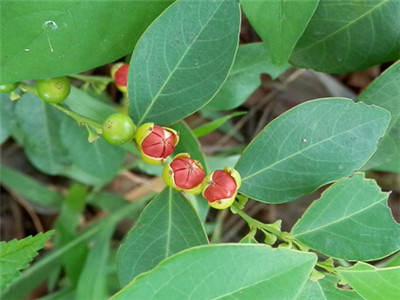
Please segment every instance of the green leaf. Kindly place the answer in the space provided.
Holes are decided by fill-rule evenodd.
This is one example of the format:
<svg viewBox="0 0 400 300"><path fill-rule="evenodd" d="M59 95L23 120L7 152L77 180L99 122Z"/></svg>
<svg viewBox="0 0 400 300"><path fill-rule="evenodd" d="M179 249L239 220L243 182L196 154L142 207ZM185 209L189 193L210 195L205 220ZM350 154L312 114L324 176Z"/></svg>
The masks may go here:
<svg viewBox="0 0 400 300"><path fill-rule="evenodd" d="M211 101L207 104L206 108L217 110L228 110L233 109L243 104L256 89L260 87L261 83L260 78L260 73L265 73L270 75L274 80L291 66L288 64L277 66L273 65L270 54L264 43L253 43L239 46L236 58L231 71L226 81L218 92Z"/></svg>
<svg viewBox="0 0 400 300"><path fill-rule="evenodd" d="M127 235L125 243L120 247L117 257L117 261L118 275L122 286L128 284L134 277L155 267L159 262L177 252L191 247L208 243L208 241L198 216L189 202L185 199L181 193L170 188L165 188L159 195L152 200L142 213L137 223Z"/></svg>
<svg viewBox="0 0 400 300"><path fill-rule="evenodd" d="M234 113L227 115L216 120L212 121L193 130L193 132L197 138L208 134L216 130L221 126L234 117L240 116L246 114L246 112L234 112Z"/></svg>
<svg viewBox="0 0 400 300"><path fill-rule="evenodd" d="M20 270L27 268L34 257L38 255L38 250L42 249L45 245L44 243L49 240L54 231L49 231L45 233L40 233L33 237L31 236L25 238L21 240L14 240L7 242L0 242L0 264L1 292L4 292L12 281L20 275Z"/></svg>
<svg viewBox="0 0 400 300"><path fill-rule="evenodd" d="M246 149L235 167L242 176L242 185L238 192L257 200L269 203L279 203L293 201L301 196L312 192L321 186L350 175L367 161L376 149L379 138L383 136L390 119L390 114L385 110L377 107L354 102L344 98L326 98L306 102L288 111L270 123L253 141Z"/></svg>
<svg viewBox="0 0 400 300"><path fill-rule="evenodd" d="M307 246L328 256L354 261L359 260L374 260L382 258L400 249L400 225L395 222L387 205L388 193L382 193L374 180L364 178L364 173L356 173L353 177L342 180L334 184L322 194L321 198L313 203L293 228L291 232L295 238Z"/></svg>
<svg viewBox="0 0 400 300"><path fill-rule="evenodd" d="M119 169L123 164L126 152L121 148L110 144L101 138L93 143L89 143L87 131L85 127L79 127L73 119L68 118L63 121L61 125L61 132L63 133L61 137L63 143L69 150L69 157L71 161L86 172L104 181L110 180L115 176Z"/></svg>
<svg viewBox="0 0 400 300"><path fill-rule="evenodd" d="M19 126L22 132L24 137L23 141L25 153L33 165L41 171L48 174L55 175L59 173L70 164L67 154L67 150L61 142L60 129L60 123L68 117L50 105L46 103L36 96L31 93L25 93L17 103L15 109L15 115Z"/></svg>
<svg viewBox="0 0 400 300"><path fill-rule="evenodd" d="M156 19L140 39L135 49L130 65L130 75L128 79L128 93L131 100L129 108L130 114L138 125L147 122L156 122L161 125L174 123L195 112L211 100L225 80L233 63L238 44L238 37L240 21L240 12L238 2L233 0L200 1L194 0L179 0L169 7L160 17Z"/></svg>
<svg viewBox="0 0 400 300"><path fill-rule="evenodd" d="M400 30L400 17L400 2L396 0L321 0L305 32L296 45L290 61L298 67L309 68L322 72L333 73L344 73L357 71L387 61L393 60L400 57Z"/></svg>
<svg viewBox="0 0 400 300"><path fill-rule="evenodd" d="M113 61L131 52L133 46L146 28L153 20L159 14L172 2L170 1L102 1L93 5L93 1L83 1L79 0L71 1L17 1L7 0L1 1L0 16L2 32L1 39L2 50L0 58L0 79L1 83L60 76L85 71Z"/></svg>
<svg viewBox="0 0 400 300"><path fill-rule="evenodd" d="M14 115L14 104L9 98L9 94L0 94L0 144L2 144L9 136L15 124Z"/></svg>
<svg viewBox="0 0 400 300"><path fill-rule="evenodd" d="M383 171L396 172L400 173L400 89L400 61L394 64L368 86L356 100L369 104L373 104L385 108L390 112L392 117L387 132L379 144L377 150L368 162L363 167L363 169L375 169Z"/></svg>
<svg viewBox="0 0 400 300"><path fill-rule="evenodd" d="M111 240L115 227L113 223L105 228L95 236L93 246L90 251L84 267L80 276L74 299L80 300L95 299L97 300L108 299L107 282L107 269L108 259L110 252Z"/></svg>
<svg viewBox="0 0 400 300"><path fill-rule="evenodd" d="M44 186L40 183L25 174L19 172L0 164L0 173L1 175L0 180L1 184L6 186L11 189L16 193L26 198L36 204L46 207L57 209L61 206L61 194Z"/></svg>
<svg viewBox="0 0 400 300"><path fill-rule="evenodd" d="M301 292L296 299L301 300L305 299L310 300L319 300L323 299L330 300L359 300L364 299L355 292L351 290L339 289L337 286L338 278L335 276L327 273L323 273L325 277L315 282L308 280L306 284Z"/></svg>
<svg viewBox="0 0 400 300"><path fill-rule="evenodd" d="M364 298L367 299L381 300L394 299L400 299L400 267L395 267L379 269L365 263L360 262L349 268L339 268L338 271L339 276L347 282L351 287L354 290Z"/></svg>
<svg viewBox="0 0 400 300"><path fill-rule="evenodd" d="M69 107L73 111L77 113L101 123L111 114L116 113L117 109L109 104L107 104L91 96L87 93L83 91L72 86L70 94L66 100L63 103Z"/></svg>
<svg viewBox="0 0 400 300"><path fill-rule="evenodd" d="M76 238L76 231L85 206L85 201L87 193L87 187L80 184L74 184L70 187L68 195L67 195L64 200L58 217L55 223L54 227L56 231L54 242L54 250L56 250L67 244ZM71 282L76 285L88 251L86 245L82 245L75 248L66 254L61 258L62 264L64 267L67 275Z"/></svg>
<svg viewBox="0 0 400 300"><path fill-rule="evenodd" d="M137 277L127 286L110 299L226 299L258 299L261 293L268 293L269 299L292 299L303 287L316 261L316 256L311 253L305 253L284 249L273 249L265 245L233 244L201 246L183 251L165 260L152 270Z"/></svg>
<svg viewBox="0 0 400 300"><path fill-rule="evenodd" d="M319 0L311 0L303 1L269 0L265 1L255 0L241 0L240 2L245 14L252 26L261 38L267 45L272 57L272 61L277 65L282 65L288 62L290 56L298 40L306 29L308 23L317 7Z"/></svg>
<svg viewBox="0 0 400 300"><path fill-rule="evenodd" d="M89 239L105 228L121 221L123 218L130 217L136 218L142 210L144 205L149 199L145 197L137 202L128 204L107 217L97 222L79 234L75 239L56 251L52 251L41 259L36 262L11 284L9 288L5 293L0 295L2 299L22 299L27 294L38 286L43 282L51 275L53 270L60 264L60 258L66 253L67 253L76 247L84 243Z"/></svg>

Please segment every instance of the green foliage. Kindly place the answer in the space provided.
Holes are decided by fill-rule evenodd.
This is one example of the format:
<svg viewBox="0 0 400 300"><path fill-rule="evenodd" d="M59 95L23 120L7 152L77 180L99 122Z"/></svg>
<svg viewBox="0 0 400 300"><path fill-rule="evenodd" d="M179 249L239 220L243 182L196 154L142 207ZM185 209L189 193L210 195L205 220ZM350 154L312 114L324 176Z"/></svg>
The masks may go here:
<svg viewBox="0 0 400 300"><path fill-rule="evenodd" d="M137 275L151 269L156 266L159 262L175 253L188 248L208 243L206 235L198 217L190 203L183 197L181 193L170 188L165 188L145 209L141 215L136 225L126 236L126 240L119 250L117 265L119 278L122 286L126 285Z"/></svg>
<svg viewBox="0 0 400 300"><path fill-rule="evenodd" d="M61 194L44 186L40 183L32 178L22 173L9 168L3 165L0 165L0 169L1 179L0 177L1 184L9 188L14 191L18 194L25 197L34 203L42 206L56 209L60 208L61 204L62 198Z"/></svg>
<svg viewBox="0 0 400 300"><path fill-rule="evenodd" d="M366 162L376 149L379 138L383 136L390 120L390 114L385 110L360 103L356 104L349 99L339 98L314 100L299 105L280 116L268 125L245 150L235 167L240 173L242 177L242 185L239 190L243 194L259 201L270 203L279 203L293 201L301 196L312 192L321 186L352 174L352 172L358 169Z"/></svg>
<svg viewBox="0 0 400 300"><path fill-rule="evenodd" d="M15 124L14 117L14 103L8 100L9 96L10 95L4 94L0 94L0 144L1 144L9 137L12 130Z"/></svg>
<svg viewBox="0 0 400 300"><path fill-rule="evenodd" d="M247 17L255 30L261 38L266 44L271 54L272 60L275 65L282 65L288 62L290 56L298 40L302 35L320 0L294 1L278 0L268 1L246 0L241 0L240 2Z"/></svg>
<svg viewBox="0 0 400 300"><path fill-rule="evenodd" d="M168 299L185 298L204 299L233 298L254 299L267 291L270 298L275 299L291 299L301 290L307 279L316 260L316 256L311 253L303 253L285 249L273 249L264 245L241 245L212 245L192 248L177 254L165 260L151 271L136 278L111 299Z"/></svg>
<svg viewBox="0 0 400 300"><path fill-rule="evenodd" d="M0 2L0 16L2 32L2 50L0 58L0 83L61 76L68 74L81 72L115 60L128 53L132 50L132 46L155 17L172 2L163 0L159 1L119 1L115 2L105 1L99 2L95 5L90 1L75 0L71 1L42 1L38 0L21 2L10 0ZM96 55L93 55L93 47L97 48Z"/></svg>
<svg viewBox="0 0 400 300"><path fill-rule="evenodd" d="M361 70L380 63L400 58L400 43L396 42L400 37L400 17L400 2L396 0L320 0L319 4L304 33L296 45L290 61L294 66L305 68L311 68L317 71L332 73L343 73Z"/></svg>
<svg viewBox="0 0 400 300"><path fill-rule="evenodd" d="M128 96L136 100L130 103L130 114L137 125L147 122L157 121L159 125L168 125L176 122L196 111L210 101L227 77L233 63L237 48L240 19L239 5L236 1L228 0L206 1L180 0L171 5L146 31L139 41L134 51L130 65L130 75L128 79Z"/></svg>
<svg viewBox="0 0 400 300"><path fill-rule="evenodd" d="M282 66L276 66L272 63L270 55L265 45L261 43L253 43L239 46L236 58L228 77L226 81L212 100L206 107L215 110L227 110L235 108L244 103L248 98L261 84L260 78L260 74L264 73L268 74L275 79L290 67L289 63Z"/></svg>
<svg viewBox="0 0 400 300"><path fill-rule="evenodd" d="M294 237L306 245L328 256L350 260L375 260L387 256L400 248L400 225L394 221L387 206L388 193L382 193L374 181L365 179L363 173L357 173L350 178L345 179L334 184L322 194L321 198L312 204L292 230ZM336 209L341 206L346 209Z"/></svg>
<svg viewBox="0 0 400 300"><path fill-rule="evenodd" d="M38 255L38 250L42 249L45 245L44 243L49 240L54 231L50 231L45 233L40 233L33 237L31 236L25 238L21 240L14 240L7 242L0 242L0 264L1 292L4 292L12 281L20 275L20 270L27 268L34 257Z"/></svg>
<svg viewBox="0 0 400 300"><path fill-rule="evenodd" d="M380 142L377 150L363 168L364 169L377 169L382 171L395 172L400 173L400 105L400 61L394 64L366 88L356 100L369 104L377 105L386 109L390 112L392 117L387 132L384 137Z"/></svg>
<svg viewBox="0 0 400 300"><path fill-rule="evenodd" d="M68 158L75 164L82 169L103 181L111 180L115 175L124 162L125 152L122 148L115 147L107 142L103 138L93 143L88 143L88 139L87 132L71 119L65 118L61 125L61 132L63 132L61 139L64 146L68 147L69 153Z"/></svg>
<svg viewBox="0 0 400 300"><path fill-rule="evenodd" d="M97 222L87 229L76 236L76 238L72 240L65 245L55 251L53 251L22 273L22 275L13 282L8 291L1 295L3 299L18 299L22 297L33 290L43 282L48 279L52 272L60 263L61 257L78 246L83 244L93 237L102 230L106 228L114 225L127 217L137 217L147 201L148 201L147 197L140 200L140 201L122 206L111 215ZM20 288L24 285L24 289Z"/></svg>
<svg viewBox="0 0 400 300"><path fill-rule="evenodd" d="M340 268L338 271L339 276L349 284L353 290L354 290L365 299L383 299L381 300L390 299L396 299L400 298L400 288L399 284L400 280L400 266L380 269L365 263L360 262L349 268Z"/></svg>
<svg viewBox="0 0 400 300"><path fill-rule="evenodd" d="M235 117L240 116L245 114L245 112L236 112L229 115L227 115L216 120L210 122L195 129L194 130L193 132L197 138L208 134L216 130L221 126L232 118Z"/></svg>
<svg viewBox="0 0 400 300"><path fill-rule="evenodd" d="M395 63L366 88L355 101L345 98L326 98L309 101L302 95L292 102L292 83L304 73L293 66L332 73L352 72L399 58L400 3L395 0L250 0L102 1L19 1L5 0L0 2L1 51L0 60L0 83L17 82L18 88L0 96L0 141L8 151L4 156L13 158L0 165L1 183L12 211L21 204L35 222L35 210L45 226L55 229L53 248L30 267L21 273L52 233L41 234L18 241L0 242L1 299L23 299L38 286L46 284L50 293L42 299L231 299L399 299L400 226L389 213L388 194L376 182L360 171L400 172L400 112L399 108L400 62ZM203 196L160 187L158 175L179 153L186 153L203 164L206 173L234 166L243 179L236 199L227 194L236 187L221 184L208 175L200 186L220 185L216 190L234 202L229 210L214 212ZM109 133L102 123L115 114L135 121L131 129L146 122L169 126L179 134L179 143L161 165L148 167L142 159L130 129L128 139L120 126ZM318 200L313 202L289 232L283 231L286 219L266 224L256 219L267 205L294 201L322 187L326 188ZM68 97L61 103L45 103L40 99L42 78L53 78L67 75L72 85ZM129 63L128 94L119 92L109 72L117 63ZM36 171L31 174L15 165L13 150L20 147ZM56 186L46 186L31 175L43 176L38 171L57 178ZM125 203L146 189L152 192L133 203ZM157 135L155 145L161 149L166 137ZM187 182L193 168L183 166L189 176L178 179L182 183ZM197 111L210 122L202 126L197 117ZM126 178L136 182L126 194ZM251 111L237 123L233 118L244 114L243 110ZM247 145L255 128L262 131ZM118 146L106 143L118 135ZM233 139L219 140L219 132ZM238 230L244 220L249 230ZM251 25L240 21L243 13ZM371 265L361 262L384 259ZM166 178L174 180L166 167ZM224 112L239 107L241 111ZM264 42L259 43L255 31Z"/></svg>
<svg viewBox="0 0 400 300"><path fill-rule="evenodd" d="M80 299L84 300L89 299L96 299L100 300L104 299L108 299L107 276L107 269L108 259L110 252L111 240L114 229L114 223L112 226L108 226L94 237L93 246L90 251L79 280L74 299Z"/></svg>
<svg viewBox="0 0 400 300"><path fill-rule="evenodd" d="M25 153L35 167L42 171L52 175L59 174L70 162L67 149L62 143L60 133L60 126L62 121L68 118L55 108L49 105L33 94L27 92L18 101L15 108L15 116L22 134L22 142L24 146Z"/></svg>

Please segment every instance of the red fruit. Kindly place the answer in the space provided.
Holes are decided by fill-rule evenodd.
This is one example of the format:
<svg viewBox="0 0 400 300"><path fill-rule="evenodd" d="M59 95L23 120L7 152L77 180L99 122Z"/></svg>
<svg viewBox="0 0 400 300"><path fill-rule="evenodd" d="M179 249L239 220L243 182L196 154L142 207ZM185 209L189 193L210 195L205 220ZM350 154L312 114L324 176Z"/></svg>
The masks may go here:
<svg viewBox="0 0 400 300"><path fill-rule="evenodd" d="M151 164L159 164L165 161L165 159L173 153L175 147L179 140L179 136L177 132L169 128L159 126L152 123L148 123L141 125L138 129L135 137L138 147L141 152L143 159L147 162Z"/></svg>
<svg viewBox="0 0 400 300"><path fill-rule="evenodd" d="M202 184L202 193L204 198L207 199L210 206L217 209L224 209L232 205L236 197L239 188L241 184L241 178L239 173L235 169L226 167L224 170L218 170L208 175L205 179Z"/></svg>
<svg viewBox="0 0 400 300"><path fill-rule="evenodd" d="M235 193L237 189L236 183L234 179L230 174L226 172L221 170L216 170L213 174L212 178L210 178L209 185L204 192L204 197L210 202L218 201L222 199L231 198Z"/></svg>
<svg viewBox="0 0 400 300"><path fill-rule="evenodd" d="M113 66L111 70L111 74L113 78L118 89L124 93L128 92L127 91L127 81L129 69L129 65L127 64L122 63L118 63Z"/></svg>
<svg viewBox="0 0 400 300"><path fill-rule="evenodd" d="M201 184L205 176L205 173L200 163L192 158L186 153L182 153L177 155L170 164L165 166L163 173L163 178L167 185L179 190L184 190L190 193L199 193L201 190Z"/></svg>

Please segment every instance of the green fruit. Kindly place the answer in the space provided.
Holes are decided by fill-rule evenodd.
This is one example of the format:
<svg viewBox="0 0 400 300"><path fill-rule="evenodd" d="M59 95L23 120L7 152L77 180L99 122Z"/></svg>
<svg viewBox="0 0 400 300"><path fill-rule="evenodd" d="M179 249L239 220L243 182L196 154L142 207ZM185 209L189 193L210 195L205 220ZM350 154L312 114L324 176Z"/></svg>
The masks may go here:
<svg viewBox="0 0 400 300"><path fill-rule="evenodd" d="M13 83L8 83L0 85L0 93L10 93L15 90L18 86L19 83L17 82Z"/></svg>
<svg viewBox="0 0 400 300"><path fill-rule="evenodd" d="M116 113L107 117L103 124L102 133L106 141L111 144L118 145L125 143L134 138L135 130L135 126L131 118L127 115L120 113Z"/></svg>
<svg viewBox="0 0 400 300"><path fill-rule="evenodd" d="M38 80L36 85L36 89L39 97L44 101L48 103L52 103L54 104L59 103L65 100L68 96L70 92L70 88L71 88L69 80L65 77L56 77L58 78L44 79Z"/></svg>

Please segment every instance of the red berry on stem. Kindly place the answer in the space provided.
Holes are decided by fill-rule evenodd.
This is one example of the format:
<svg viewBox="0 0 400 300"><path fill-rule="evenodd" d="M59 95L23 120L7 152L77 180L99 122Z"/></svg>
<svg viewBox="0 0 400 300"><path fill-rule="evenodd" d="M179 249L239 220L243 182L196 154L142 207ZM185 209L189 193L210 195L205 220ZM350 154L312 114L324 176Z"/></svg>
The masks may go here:
<svg viewBox="0 0 400 300"><path fill-rule="evenodd" d="M203 182L205 175L203 168L199 162L191 158L190 158L189 154L183 153L177 155L170 164L165 166L163 173L163 178L167 185L174 188L178 190L183 190L189 193L199 193L201 190L201 183Z"/></svg>
<svg viewBox="0 0 400 300"><path fill-rule="evenodd" d="M166 160L166 158L172 154L179 140L179 134L175 131L169 128L159 126L152 123L147 123L140 126L137 131L135 138L138 147L141 152L143 158L147 163L154 164L160 164Z"/></svg>
<svg viewBox="0 0 400 300"><path fill-rule="evenodd" d="M210 206L219 209L223 209L231 206L235 199L239 188L241 184L241 179L239 173L235 170L231 168L226 168L223 170L219 170L215 171L207 176L202 185L202 193L204 198L208 200Z"/></svg>
<svg viewBox="0 0 400 300"><path fill-rule="evenodd" d="M111 70L111 74L114 80L117 87L121 92L126 93L127 91L127 81L129 69L129 65L127 64L122 63L118 63L113 66Z"/></svg>

